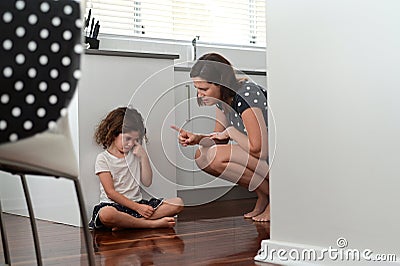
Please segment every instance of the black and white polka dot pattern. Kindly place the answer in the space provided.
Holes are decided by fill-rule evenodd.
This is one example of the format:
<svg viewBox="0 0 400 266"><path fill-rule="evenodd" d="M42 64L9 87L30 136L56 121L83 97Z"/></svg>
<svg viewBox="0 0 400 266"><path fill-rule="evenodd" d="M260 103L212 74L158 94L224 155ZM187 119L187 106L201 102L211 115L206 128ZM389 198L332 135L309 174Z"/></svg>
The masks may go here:
<svg viewBox="0 0 400 266"><path fill-rule="evenodd" d="M267 110L268 112L267 103L267 91L262 87L252 82L246 81L242 85L235 95L231 104L231 111L226 115L230 126L233 126L243 133L248 134L242 120L241 116L244 111L249 108L258 108L262 110L263 116L265 120L266 125L268 126L268 121ZM222 110L221 104L217 104L217 107Z"/></svg>
<svg viewBox="0 0 400 266"><path fill-rule="evenodd" d="M81 43L81 32L80 7L78 2L70 0L8 0L0 2L0 121L0 143L15 141L32 136L37 133L42 132L55 125L59 117L66 114L66 109L74 93L80 74L80 55L83 51Z"/></svg>

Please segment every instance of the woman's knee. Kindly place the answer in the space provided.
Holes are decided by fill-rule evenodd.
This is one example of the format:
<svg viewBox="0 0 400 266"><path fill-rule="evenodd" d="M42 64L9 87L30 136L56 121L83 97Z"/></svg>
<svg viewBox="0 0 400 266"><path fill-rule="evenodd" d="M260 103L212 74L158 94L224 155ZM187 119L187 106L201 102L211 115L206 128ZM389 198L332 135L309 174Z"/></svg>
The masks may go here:
<svg viewBox="0 0 400 266"><path fill-rule="evenodd" d="M198 148L195 153L195 160L199 159L201 157L202 151L201 153L201 148Z"/></svg>
<svg viewBox="0 0 400 266"><path fill-rule="evenodd" d="M208 164L207 158L208 158L207 154L209 149L201 147L197 149L195 153L195 161L198 167L203 170L207 167L209 163Z"/></svg>
<svg viewBox="0 0 400 266"><path fill-rule="evenodd" d="M208 173L215 176L219 175L225 168L224 162L224 158L222 158L222 154L218 155L217 145L215 145L208 148L199 148L196 152L195 159L196 157L196 163L199 168Z"/></svg>

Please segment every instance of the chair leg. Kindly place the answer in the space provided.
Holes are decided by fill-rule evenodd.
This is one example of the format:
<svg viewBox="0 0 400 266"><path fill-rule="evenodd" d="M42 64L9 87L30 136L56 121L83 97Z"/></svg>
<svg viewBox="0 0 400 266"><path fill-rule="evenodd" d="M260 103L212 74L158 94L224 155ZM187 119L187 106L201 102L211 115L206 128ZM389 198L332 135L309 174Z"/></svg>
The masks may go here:
<svg viewBox="0 0 400 266"><path fill-rule="evenodd" d="M5 226L2 214L2 210L1 201L0 202L0 225L2 240L3 252L4 254L5 264L11 264L9 250L7 237L6 233Z"/></svg>
<svg viewBox="0 0 400 266"><path fill-rule="evenodd" d="M87 253L89 265L94 266L95 265L95 261L92 247L91 246L92 241L90 240L91 238L90 232L88 226L88 221L86 212L85 203L83 199L83 196L79 180L74 179L74 181L76 192L77 195L79 208L82 221L84 234Z"/></svg>
<svg viewBox="0 0 400 266"><path fill-rule="evenodd" d="M30 218L31 225L34 243L36 255L37 262L38 266L42 266L42 260L40 246L37 228L33 209L29 191L25 175L23 174L19 174L21 178L21 180L23 187L24 192L27 205Z"/></svg>

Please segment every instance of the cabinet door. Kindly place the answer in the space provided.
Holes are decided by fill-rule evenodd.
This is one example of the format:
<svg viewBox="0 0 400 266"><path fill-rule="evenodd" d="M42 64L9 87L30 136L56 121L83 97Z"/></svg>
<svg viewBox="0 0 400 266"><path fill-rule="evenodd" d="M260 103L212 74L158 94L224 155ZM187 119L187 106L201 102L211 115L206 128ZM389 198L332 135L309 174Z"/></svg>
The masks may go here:
<svg viewBox="0 0 400 266"><path fill-rule="evenodd" d="M96 156L102 149L93 142L93 133L97 125L109 111L117 107L130 105L139 110L145 120L149 142L145 145L150 158L153 170L153 184L149 187L143 187L143 191L153 196L167 198L176 197L175 167L171 163L170 157L174 160L176 155L174 142L175 138L169 127L172 122L168 115L174 107L174 94L168 90L174 85L173 76L172 60L166 59L119 56L85 55L82 66L82 78L79 83L78 95L79 129L79 162L81 181L85 194L87 211L91 210L94 205L98 203L99 197L99 179L94 173L94 167ZM172 155L167 158L167 152Z"/></svg>
<svg viewBox="0 0 400 266"><path fill-rule="evenodd" d="M192 88L191 82L188 78L189 76L187 72L175 72L175 84L174 88L175 100L175 106L174 110L175 118L175 125L191 132L193 131L193 126L190 120L191 112L190 108L193 103L190 99L190 91ZM176 180L177 184L177 189L180 190L189 189L193 187L194 183L193 171L195 163L194 160L195 146L190 146L184 147L176 141L176 162L175 162L177 174Z"/></svg>
<svg viewBox="0 0 400 266"><path fill-rule="evenodd" d="M202 106L198 106L197 101L197 93L189 77L189 73L182 71L175 71L175 85L174 89L175 93L175 121L177 126L192 132L206 134L213 132L215 124L215 107ZM176 160L177 172L177 178L178 190L194 189L224 186L232 186L232 183L212 176L200 170L197 166L194 160L195 153L198 148L197 146L193 146L183 147L177 143L178 147L176 148L177 152Z"/></svg>

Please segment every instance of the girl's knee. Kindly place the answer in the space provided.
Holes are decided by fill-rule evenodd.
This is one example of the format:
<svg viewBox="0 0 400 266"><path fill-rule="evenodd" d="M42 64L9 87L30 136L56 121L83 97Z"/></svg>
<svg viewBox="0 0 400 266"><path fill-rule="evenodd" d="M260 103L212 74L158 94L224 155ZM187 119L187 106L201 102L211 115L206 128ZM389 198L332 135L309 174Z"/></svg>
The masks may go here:
<svg viewBox="0 0 400 266"><path fill-rule="evenodd" d="M175 205L174 208L174 213L177 214L181 212L184 208L184 206L182 205Z"/></svg>
<svg viewBox="0 0 400 266"><path fill-rule="evenodd" d="M184 203L182 199L178 197L176 199L176 204L177 202L176 207L176 212L178 213L182 211L184 207Z"/></svg>
<svg viewBox="0 0 400 266"><path fill-rule="evenodd" d="M183 206L184 204L183 200L179 197L177 197L174 199L175 205L179 206Z"/></svg>
<svg viewBox="0 0 400 266"><path fill-rule="evenodd" d="M98 215L99 215L100 221L104 224L108 224L113 223L114 218L117 211L114 207L108 206L101 208Z"/></svg>
<svg viewBox="0 0 400 266"><path fill-rule="evenodd" d="M184 203L182 199L178 197L174 198L166 200L166 202L174 211L172 212L178 213L182 211L184 207Z"/></svg>

